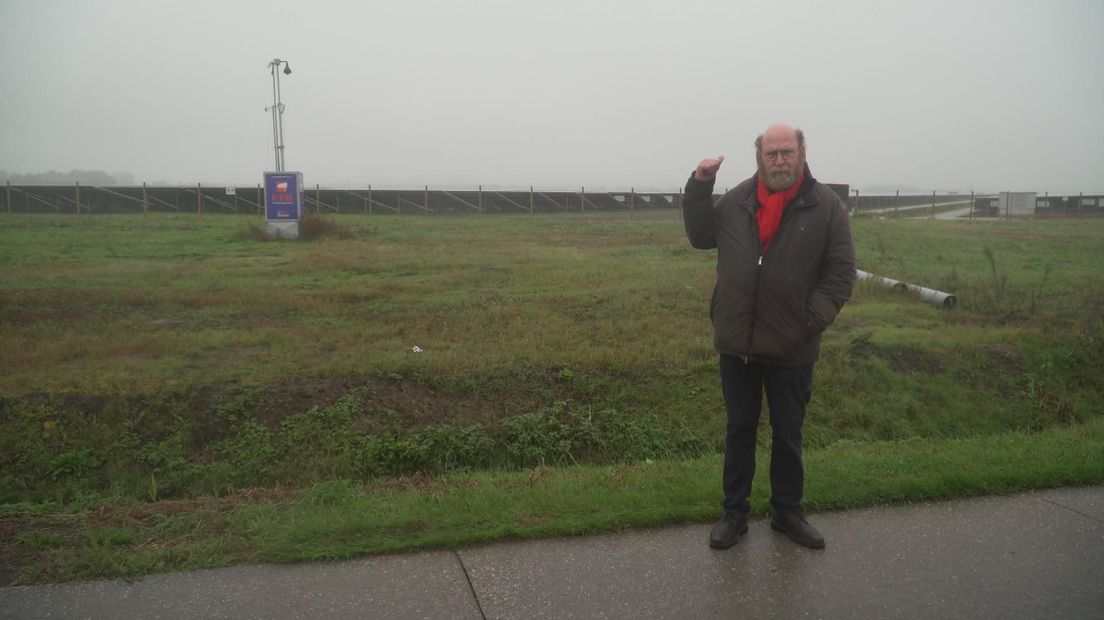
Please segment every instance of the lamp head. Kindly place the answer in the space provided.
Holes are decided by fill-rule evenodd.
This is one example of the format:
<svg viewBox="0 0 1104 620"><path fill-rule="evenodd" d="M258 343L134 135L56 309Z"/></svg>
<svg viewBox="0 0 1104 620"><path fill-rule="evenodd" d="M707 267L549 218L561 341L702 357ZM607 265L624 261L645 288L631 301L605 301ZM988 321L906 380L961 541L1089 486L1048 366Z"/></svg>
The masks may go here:
<svg viewBox="0 0 1104 620"><path fill-rule="evenodd" d="M285 62L285 67L283 71L284 75L290 75L292 72L289 64Z"/></svg>

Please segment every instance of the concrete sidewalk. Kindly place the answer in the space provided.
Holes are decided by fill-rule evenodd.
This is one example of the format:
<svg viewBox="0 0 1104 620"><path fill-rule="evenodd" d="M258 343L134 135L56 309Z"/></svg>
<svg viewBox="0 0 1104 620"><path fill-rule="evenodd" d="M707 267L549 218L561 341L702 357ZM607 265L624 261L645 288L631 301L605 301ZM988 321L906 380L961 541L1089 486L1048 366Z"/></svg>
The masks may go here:
<svg viewBox="0 0 1104 620"><path fill-rule="evenodd" d="M503 543L461 550L374 557L335 563L254 566L150 576L138 582L108 581L0 589L0 618L709 618L1104 618L1104 487L1053 490L1001 497L810 515L829 543L824 551L805 550L771 529L765 520L753 520L748 534L735 548L717 552L707 547L709 523L586 537Z"/></svg>

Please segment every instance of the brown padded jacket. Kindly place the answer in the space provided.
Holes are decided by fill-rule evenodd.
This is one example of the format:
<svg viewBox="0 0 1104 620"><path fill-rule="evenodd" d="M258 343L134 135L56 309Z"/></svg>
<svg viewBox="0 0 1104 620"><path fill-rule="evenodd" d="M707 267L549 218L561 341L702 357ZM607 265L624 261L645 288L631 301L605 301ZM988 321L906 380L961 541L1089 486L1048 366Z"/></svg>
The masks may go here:
<svg viewBox="0 0 1104 620"><path fill-rule="evenodd" d="M815 180L806 164L804 182L794 199L785 207L779 227L765 254L761 253L756 212L759 207L756 195L757 175L747 179L713 203L713 181L699 182L691 174L683 201L684 224L690 244L696 249L717 249L716 281L710 308L715 348L721 353L768 364L790 366L812 363L819 358L821 334L835 319L844 303L849 299L856 273L853 244L847 211L833 190Z"/></svg>

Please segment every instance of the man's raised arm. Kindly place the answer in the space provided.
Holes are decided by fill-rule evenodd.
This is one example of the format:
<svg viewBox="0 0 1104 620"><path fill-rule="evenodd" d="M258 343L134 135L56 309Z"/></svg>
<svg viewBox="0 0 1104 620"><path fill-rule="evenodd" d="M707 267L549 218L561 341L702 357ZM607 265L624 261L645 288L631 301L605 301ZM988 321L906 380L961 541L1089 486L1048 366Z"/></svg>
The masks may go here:
<svg viewBox="0 0 1104 620"><path fill-rule="evenodd" d="M716 247L716 239L714 226L715 218L712 196L717 173L724 160L724 155L713 158L709 158L701 160L687 183L683 203L683 213L685 229L691 246L698 249L711 249Z"/></svg>

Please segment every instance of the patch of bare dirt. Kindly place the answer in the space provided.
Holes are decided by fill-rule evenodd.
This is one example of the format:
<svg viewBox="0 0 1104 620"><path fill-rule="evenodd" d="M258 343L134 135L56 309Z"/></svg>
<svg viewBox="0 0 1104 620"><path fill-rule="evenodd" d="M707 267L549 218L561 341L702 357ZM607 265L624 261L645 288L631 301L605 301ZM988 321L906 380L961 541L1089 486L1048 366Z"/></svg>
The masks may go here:
<svg viewBox="0 0 1104 620"><path fill-rule="evenodd" d="M309 412L313 407L328 408L349 395L355 396L360 413L351 421L350 430L373 434L385 431L398 432L438 425L462 427L478 424L491 425L500 420L537 410L549 404L548 394L558 390L554 379L546 377L544 385L487 387L472 391L446 389L424 384L414 379L400 377L355 376L351 377L300 377L274 384L244 388L237 386L209 387L187 396L183 408L193 413L194 439L201 445L219 438L228 430L226 420L214 414L217 408L251 393L249 408L251 414L273 429L289 416Z"/></svg>
<svg viewBox="0 0 1104 620"><path fill-rule="evenodd" d="M938 374L944 370L942 361L937 355L918 349L910 347L882 347L865 340L853 342L850 348L851 355L858 358L875 357L886 362L890 369L897 373L904 374Z"/></svg>
<svg viewBox="0 0 1104 620"><path fill-rule="evenodd" d="M935 374L943 372L943 363L937 355L909 346L880 346L868 341L859 341L851 344L851 355L858 357L877 357L888 365L893 372L904 374Z"/></svg>
<svg viewBox="0 0 1104 620"><path fill-rule="evenodd" d="M571 398L573 387L558 376L559 368L532 377L485 381L476 385L429 384L414 378L394 375L378 376L299 377L268 384L243 386L235 383L205 386L174 393L107 396L77 393L33 393L14 399L0 398L0 420L9 417L13 403L47 404L63 415L72 416L74 420L96 418L133 423L132 431L145 441L158 441L178 425L176 421L183 415L189 426L192 454L203 454L207 446L227 436L235 428L231 416L240 415L255 418L274 431L290 416L308 413L312 408L327 409L351 394L355 398L357 413L350 422L350 430L372 434L383 432L403 433L413 429L444 425L461 428L478 424L492 426L501 420L536 411L555 401Z"/></svg>
<svg viewBox="0 0 1104 620"><path fill-rule="evenodd" d="M986 345L981 348L987 359L995 367L1001 370L1008 371L1021 371L1023 368L1023 360L1019 349L1012 345L999 343Z"/></svg>
<svg viewBox="0 0 1104 620"><path fill-rule="evenodd" d="M505 418L512 417L533 411L546 405L545 398L537 388L515 387L481 390L475 393L446 391L406 380L370 379L358 390L366 415L357 420L356 429L368 432L377 432L385 428L402 431L425 426L444 424L460 427L476 424L491 424Z"/></svg>

